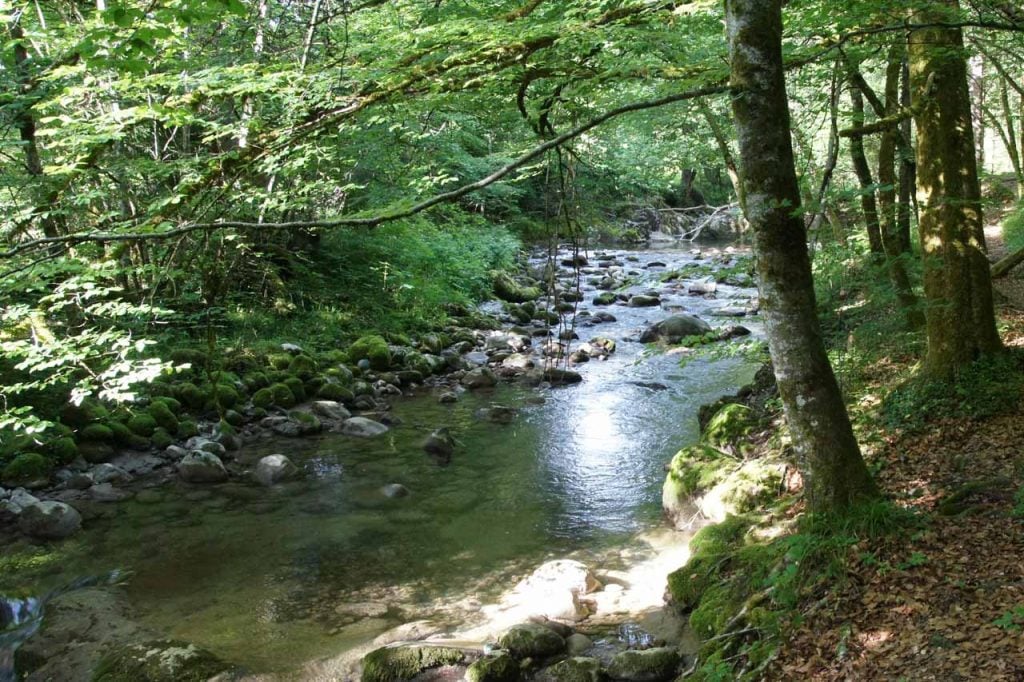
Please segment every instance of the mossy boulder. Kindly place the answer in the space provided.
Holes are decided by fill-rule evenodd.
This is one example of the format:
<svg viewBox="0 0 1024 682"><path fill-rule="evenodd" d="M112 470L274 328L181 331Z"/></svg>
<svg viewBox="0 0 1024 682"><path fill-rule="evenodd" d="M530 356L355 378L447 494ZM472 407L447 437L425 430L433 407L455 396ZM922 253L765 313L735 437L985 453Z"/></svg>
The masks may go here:
<svg viewBox="0 0 1024 682"><path fill-rule="evenodd" d="M545 658L559 654L565 650L565 640L553 630L539 623L523 623L514 626L499 637L498 643L501 648L507 650L516 658Z"/></svg>
<svg viewBox="0 0 1024 682"><path fill-rule="evenodd" d="M519 664L508 653L502 652L487 655L471 664L466 671L463 679L467 682L518 682L521 678Z"/></svg>
<svg viewBox="0 0 1024 682"><path fill-rule="evenodd" d="M757 426L759 421L753 411L745 405L737 403L730 403L721 407L709 421L702 435L702 440L710 445L721 448L731 446L742 453L752 448L745 440Z"/></svg>
<svg viewBox="0 0 1024 682"><path fill-rule="evenodd" d="M744 539L753 524L753 519L747 516L739 515L732 515L721 522L708 525L698 531L690 541L691 555L703 554L720 555L743 546Z"/></svg>
<svg viewBox="0 0 1024 682"><path fill-rule="evenodd" d="M218 407L222 409L229 409L234 407L241 402L241 397L237 389L233 385L226 383L220 383L209 387L207 393L210 397L210 402L208 406L215 410Z"/></svg>
<svg viewBox="0 0 1024 682"><path fill-rule="evenodd" d="M690 615L689 620L690 625L698 636L704 639L712 637L720 631L739 610L742 606L742 602L738 603L727 585L709 585L701 595L699 603Z"/></svg>
<svg viewBox="0 0 1024 682"><path fill-rule="evenodd" d="M132 416L128 421L126 425L133 434L147 438L150 437L158 426L157 420L150 413L139 413Z"/></svg>
<svg viewBox="0 0 1024 682"><path fill-rule="evenodd" d="M457 648L427 645L389 646L375 650L366 655L363 660L362 682L399 682L410 680L423 671L447 665L457 665L465 662L468 657L466 652Z"/></svg>
<svg viewBox="0 0 1024 682"><path fill-rule="evenodd" d="M542 293L538 287L530 286L525 286L518 283L507 273L503 272L493 272L493 286L495 295L500 299L512 303L522 303L534 300L540 297Z"/></svg>
<svg viewBox="0 0 1024 682"><path fill-rule="evenodd" d="M0 476L4 483L10 485L17 485L49 479L53 466L52 461L38 453L31 452L19 454L4 467Z"/></svg>
<svg viewBox="0 0 1024 682"><path fill-rule="evenodd" d="M265 373L257 371L255 372L251 372L245 375L243 382L250 392L265 388L269 386L271 382Z"/></svg>
<svg viewBox="0 0 1024 682"><path fill-rule="evenodd" d="M192 382L183 382L175 385L175 397L190 409L195 410L203 409L207 402L209 396Z"/></svg>
<svg viewBox="0 0 1024 682"><path fill-rule="evenodd" d="M716 485L725 478L731 468L735 468L737 461L716 448L706 444L700 444L684 448L677 453L670 462L662 492L662 505L666 514L676 522L683 521L685 516L692 515L696 497Z"/></svg>
<svg viewBox="0 0 1024 682"><path fill-rule="evenodd" d="M81 429L79 433L79 437L81 441L89 442L110 443L115 441L115 435L111 426L96 423L98 424L90 424Z"/></svg>
<svg viewBox="0 0 1024 682"><path fill-rule="evenodd" d="M617 299L617 295L613 292L602 292L595 296L592 302L595 305L610 305L615 303Z"/></svg>
<svg viewBox="0 0 1024 682"><path fill-rule="evenodd" d="M390 348L384 338L378 335L368 335L362 337L352 344L347 352L352 362L358 362L365 359L370 363L370 367L379 371L386 371L390 366L392 361Z"/></svg>
<svg viewBox="0 0 1024 682"><path fill-rule="evenodd" d="M328 382L323 384L317 392L317 397L324 400L331 400L339 402L351 402L355 396L352 390L338 383Z"/></svg>
<svg viewBox="0 0 1024 682"><path fill-rule="evenodd" d="M151 407L157 404L161 404L167 408L174 416L182 411L182 403L178 400L169 396L161 396L159 397L154 397L151 401Z"/></svg>
<svg viewBox="0 0 1024 682"><path fill-rule="evenodd" d="M91 398L87 398L77 405L69 403L62 408L60 418L62 423L69 427L76 429L82 429L90 424L104 420L109 417L109 410L97 400Z"/></svg>
<svg viewBox="0 0 1024 682"><path fill-rule="evenodd" d="M286 408L294 406L295 402L295 396L288 386L282 383L277 383L267 388L261 389L252 396L253 403L256 407L265 408L275 405Z"/></svg>
<svg viewBox="0 0 1024 682"><path fill-rule="evenodd" d="M204 370L207 364L208 356L205 352L194 349L180 348L171 352L170 357L172 362L176 365L181 365L188 364L192 370L198 372Z"/></svg>
<svg viewBox="0 0 1024 682"><path fill-rule="evenodd" d="M413 351L406 354L404 360L404 365L407 370L419 372L423 377L428 376L432 373L433 367L424 355L418 352Z"/></svg>
<svg viewBox="0 0 1024 682"><path fill-rule="evenodd" d="M315 360L308 355L296 355L291 361L287 368L289 372L303 380L308 380L316 374L318 368Z"/></svg>
<svg viewBox="0 0 1024 682"><path fill-rule="evenodd" d="M255 407L264 408L270 407L274 402L274 395L273 390L269 387L258 389L252 396L252 402Z"/></svg>
<svg viewBox="0 0 1024 682"><path fill-rule="evenodd" d="M159 427L154 430L150 440L153 447L163 450L175 443L175 438L167 430L162 427Z"/></svg>
<svg viewBox="0 0 1024 682"><path fill-rule="evenodd" d="M691 557L689 561L683 566L669 574L667 581L669 594L673 605L681 611L690 611L697 606L704 591L719 580L719 572L723 566L723 556L715 554L699 554Z"/></svg>
<svg viewBox="0 0 1024 682"><path fill-rule="evenodd" d="M541 679L551 682L601 682L606 679L600 663L597 659L586 657L572 657L559 662L543 670L540 675Z"/></svg>
<svg viewBox="0 0 1024 682"><path fill-rule="evenodd" d="M306 401L305 387L303 381L299 378L291 375L282 382L289 390L292 394L293 398L293 405Z"/></svg>
<svg viewBox="0 0 1024 682"><path fill-rule="evenodd" d="M46 444L45 449L48 456L57 463L61 464L65 464L70 462L76 458L78 454L78 448L73 438L66 436L62 436L51 440Z"/></svg>
<svg viewBox="0 0 1024 682"><path fill-rule="evenodd" d="M180 420L176 435L178 438L185 439L198 435L198 426L196 422L190 419Z"/></svg>
<svg viewBox="0 0 1024 682"><path fill-rule="evenodd" d="M627 650L615 655L609 664L608 669L609 676L614 679L629 682L664 682L675 678L681 662L681 657L675 649L667 647L660 647L643 650Z"/></svg>
<svg viewBox="0 0 1024 682"><path fill-rule="evenodd" d="M302 435L306 435L310 434L319 433L323 428L322 424L316 416L310 413L297 410L293 410L289 412L289 417L295 421L300 425L300 431Z"/></svg>
<svg viewBox="0 0 1024 682"><path fill-rule="evenodd" d="M290 354L284 353L278 353L276 354L271 354L267 356L267 363L272 369L280 371L287 370L291 363L293 358Z"/></svg>
<svg viewBox="0 0 1024 682"><path fill-rule="evenodd" d="M351 386L354 379L354 374L346 365L339 364L330 368L324 372L325 375L340 384L347 387Z"/></svg>
<svg viewBox="0 0 1024 682"><path fill-rule="evenodd" d="M170 640L156 640L148 642L118 647L105 654L96 666L92 678L92 682L204 682L220 674L231 670L232 666L210 653L191 644Z"/></svg>
<svg viewBox="0 0 1024 682"><path fill-rule="evenodd" d="M240 413L232 409L227 409L224 414L224 420L233 427L242 427L245 423L245 417Z"/></svg>

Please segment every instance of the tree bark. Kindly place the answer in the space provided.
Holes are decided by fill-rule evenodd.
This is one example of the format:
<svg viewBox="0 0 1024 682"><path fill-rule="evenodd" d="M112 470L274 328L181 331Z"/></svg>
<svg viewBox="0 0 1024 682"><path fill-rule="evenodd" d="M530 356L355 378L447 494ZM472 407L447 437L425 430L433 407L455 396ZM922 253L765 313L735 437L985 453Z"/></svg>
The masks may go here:
<svg viewBox="0 0 1024 682"><path fill-rule="evenodd" d="M909 36L909 56L918 144L917 149L918 194L921 209L918 229L923 250L928 349L924 365L925 374L941 379L953 379L973 361L1002 348L995 322L989 262L986 256L962 30L942 25L946 17L943 8L957 10L957 0L945 0L914 12L913 22L932 27L913 30Z"/></svg>
<svg viewBox="0 0 1024 682"><path fill-rule="evenodd" d="M906 119L901 124L901 140L907 140L908 144L899 146L900 163L898 176L899 190L898 194L897 231L899 236L901 253L910 253L912 249L911 242L911 214L917 209L914 200L914 192L916 185L916 162L913 149L908 145L911 138L911 119ZM901 64L900 87L900 108L908 109L912 106L909 79L909 65L905 54Z"/></svg>
<svg viewBox="0 0 1024 682"><path fill-rule="evenodd" d="M825 511L845 508L878 493L859 451L836 379L827 357L816 314L814 290L804 224L797 212L800 200L794 160L781 51L782 20L780 0L727 0L726 7L733 109L740 149L740 170L745 196L744 210L755 235L755 257L769 347L794 448L805 479L805 491L811 509Z"/></svg>
<svg viewBox="0 0 1024 682"><path fill-rule="evenodd" d="M876 254L884 254L884 249L879 224L879 219L874 187L874 182L864 149L863 136L855 135L850 138L850 148L851 160L861 188L860 196L871 253ZM865 113L862 91L854 85L851 89L853 128L859 128L863 126Z"/></svg>
<svg viewBox="0 0 1024 682"><path fill-rule="evenodd" d="M925 319L912 286L904 261L897 217L896 184L895 168L898 128L888 128L881 135L878 154L878 192L879 224L889 277L895 291L899 307L904 315L908 327L912 329L924 327ZM888 117L899 108L899 82L902 65L902 49L890 53L887 65L884 92L885 113Z"/></svg>

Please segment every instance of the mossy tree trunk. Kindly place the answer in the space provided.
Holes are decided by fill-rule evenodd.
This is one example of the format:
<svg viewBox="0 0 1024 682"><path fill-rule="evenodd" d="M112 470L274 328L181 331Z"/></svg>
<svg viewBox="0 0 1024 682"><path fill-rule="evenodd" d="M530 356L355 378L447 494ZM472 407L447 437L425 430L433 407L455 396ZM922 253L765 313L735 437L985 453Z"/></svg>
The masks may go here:
<svg viewBox="0 0 1024 682"><path fill-rule="evenodd" d="M962 30L949 26L949 12L958 10L957 0L943 0L914 13L914 24L928 26L910 33L908 48L917 135L917 182L920 211L919 232L923 255L928 349L923 370L933 378L950 379L979 357L999 351L1001 343L996 329L989 264L986 254Z"/></svg>
<svg viewBox="0 0 1024 682"><path fill-rule="evenodd" d="M806 494L812 509L823 511L846 508L858 500L878 493L862 458L837 383L826 354L816 314L814 291L804 225L797 211L801 202L795 169L781 51L782 20L780 0L726 0L733 110L739 143L741 176L745 196L744 211L755 235L755 255L769 347L793 443L805 480Z"/></svg>

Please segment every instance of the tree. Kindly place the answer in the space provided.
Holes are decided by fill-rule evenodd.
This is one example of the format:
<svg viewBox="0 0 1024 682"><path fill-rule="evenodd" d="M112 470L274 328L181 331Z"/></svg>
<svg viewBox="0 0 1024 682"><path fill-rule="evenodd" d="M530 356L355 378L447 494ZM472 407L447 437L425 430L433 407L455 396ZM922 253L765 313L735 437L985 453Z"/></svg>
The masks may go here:
<svg viewBox="0 0 1024 682"><path fill-rule="evenodd" d="M745 197L744 210L755 236L755 251L762 306L773 365L796 454L804 472L808 501L814 510L833 510L850 506L860 500L878 493L859 451L836 379L826 354L815 309L815 298L805 228L797 213L800 199L795 171L781 49L782 24L780 0L727 0L726 7L733 108L740 149L740 171Z"/></svg>
<svg viewBox="0 0 1024 682"><path fill-rule="evenodd" d="M910 32L908 45L914 117L917 133L917 178L920 209L919 231L923 254L928 349L923 369L929 376L940 379L952 379L977 358L997 351L1002 347L996 328L989 263L986 252L962 30L949 25L950 14L959 11L957 0L940 0L914 12L913 23L923 27Z"/></svg>

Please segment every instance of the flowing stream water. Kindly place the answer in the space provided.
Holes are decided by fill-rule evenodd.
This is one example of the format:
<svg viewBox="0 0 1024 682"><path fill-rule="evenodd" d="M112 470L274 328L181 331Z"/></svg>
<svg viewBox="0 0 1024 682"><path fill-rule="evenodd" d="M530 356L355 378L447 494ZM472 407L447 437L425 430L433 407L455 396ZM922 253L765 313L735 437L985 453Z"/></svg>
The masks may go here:
<svg viewBox="0 0 1024 682"><path fill-rule="evenodd" d="M428 391L395 400L391 413L401 421L385 436L363 440L330 433L311 438L267 440L246 448L246 458L281 451L307 474L302 480L267 489L242 480L205 488L174 485L113 506L108 518L93 519L66 547L66 557L35 593L82 575L126 569L133 575L125 585L139 621L154 630L196 644L256 672L289 671L319 657L335 655L401 623L432 616L459 626L546 559L568 556L618 569L645 553L644 532L663 527L659 499L665 464L678 448L697 440L697 408L749 382L755 368L742 358L696 359L681 367L678 356L651 353L636 340L637 330L679 309L721 326L731 320L712 317L714 310L754 296L753 289L720 285L714 298L688 295L685 283L660 284L659 274L695 260L688 250L630 251L624 269L635 272L633 292L653 287L661 290L661 308L605 307L618 321L578 329L583 341L597 335L617 340L618 350L608 359L578 366L585 381L574 386L536 389L504 384L491 391L466 392L455 404L442 404ZM448 426L459 444L449 466L440 466L419 447L426 435L439 426ZM496 403L520 409L511 425L477 420L476 410ZM391 499L380 493L391 482L407 486L411 495ZM582 309L593 309L593 286L584 286ZM742 322L759 334L757 319Z"/></svg>

